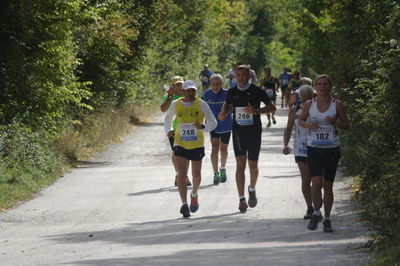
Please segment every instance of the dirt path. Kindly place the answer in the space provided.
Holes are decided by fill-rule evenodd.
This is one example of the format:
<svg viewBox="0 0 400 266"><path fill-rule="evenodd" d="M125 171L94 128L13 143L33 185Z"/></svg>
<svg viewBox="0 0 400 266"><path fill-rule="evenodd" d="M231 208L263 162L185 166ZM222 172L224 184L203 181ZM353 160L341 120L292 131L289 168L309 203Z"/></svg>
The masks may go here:
<svg viewBox="0 0 400 266"><path fill-rule="evenodd" d="M350 179L339 176L335 184L335 201L331 219L335 233L323 233L321 228L314 232L306 230L307 222L302 219L306 208L301 194L299 174L292 155L284 156L281 152L283 131L286 121L287 109L278 109L277 116L278 124L269 129L263 127L263 139L260 160L260 175L257 188L259 205L245 214L240 214L238 210L238 200L234 178L235 163L231 146L227 167L228 183L212 186L212 173L208 146L207 155L203 162L203 181L199 194L200 210L189 219L182 219L179 213L180 202L177 191L173 184L174 171L170 163L170 149L162 128L162 117L156 117L153 123L143 124L121 143L109 146L94 158L66 175L31 201L0 215L0 265L185 265L359 265L365 265L370 257L362 247L368 239L367 231L359 221L355 205L350 199L348 186Z"/></svg>

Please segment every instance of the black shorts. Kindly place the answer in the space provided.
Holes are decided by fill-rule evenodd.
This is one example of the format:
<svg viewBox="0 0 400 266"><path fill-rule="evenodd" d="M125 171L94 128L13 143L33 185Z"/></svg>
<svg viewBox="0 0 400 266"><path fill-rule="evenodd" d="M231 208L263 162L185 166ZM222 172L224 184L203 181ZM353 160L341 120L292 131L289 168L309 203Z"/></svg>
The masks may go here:
<svg viewBox="0 0 400 266"><path fill-rule="evenodd" d="M210 133L210 137L212 138L216 138L220 139L221 142L225 144L229 144L231 133L230 131L225 133L216 133L215 131L211 131Z"/></svg>
<svg viewBox="0 0 400 266"><path fill-rule="evenodd" d="M295 156L295 162L298 163L300 162L307 163L307 157L303 156Z"/></svg>
<svg viewBox="0 0 400 266"><path fill-rule="evenodd" d="M174 136L170 137L169 138L169 142L172 150L174 150Z"/></svg>
<svg viewBox="0 0 400 266"><path fill-rule="evenodd" d="M287 88L287 85L283 85L285 86L281 86L281 88L280 88L282 93L284 93Z"/></svg>
<svg viewBox="0 0 400 266"><path fill-rule="evenodd" d="M189 150L179 146L175 146L174 149L174 155L177 156L182 157L188 160L195 161L200 161L205 155L205 151L204 147L192 149Z"/></svg>
<svg viewBox="0 0 400 266"><path fill-rule="evenodd" d="M337 168L341 155L340 151L340 147L330 148L323 148L309 147L308 145L308 164L311 177L318 176L323 176L324 180L333 182L335 178Z"/></svg>
<svg viewBox="0 0 400 266"><path fill-rule="evenodd" d="M261 135L262 131L261 127L254 127L248 126L250 127L245 127L239 128L232 130L233 134L233 142L234 152L236 157L246 155L248 159L254 161L258 161L261 145Z"/></svg>

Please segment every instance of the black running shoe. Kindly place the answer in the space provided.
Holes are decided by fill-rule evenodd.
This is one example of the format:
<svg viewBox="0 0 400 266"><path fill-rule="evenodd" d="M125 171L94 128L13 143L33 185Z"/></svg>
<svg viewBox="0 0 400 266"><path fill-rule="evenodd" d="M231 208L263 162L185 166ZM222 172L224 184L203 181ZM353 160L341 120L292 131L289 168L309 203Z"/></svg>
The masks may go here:
<svg viewBox="0 0 400 266"><path fill-rule="evenodd" d="M253 208L257 205L257 201L256 192L254 191L251 192L250 190L250 186L248 187L249 195L249 202L248 200L249 207Z"/></svg>
<svg viewBox="0 0 400 266"><path fill-rule="evenodd" d="M308 207L308 208L305 215L304 216L304 220L308 219L312 219L311 218L314 211L314 208L312 207Z"/></svg>
<svg viewBox="0 0 400 266"><path fill-rule="evenodd" d="M247 210L248 206L246 202L246 200L247 199L244 198L240 199L239 208L239 209L241 213L245 213Z"/></svg>
<svg viewBox="0 0 400 266"><path fill-rule="evenodd" d="M182 217L186 218L190 217L190 213L189 206L186 204L185 204L181 206L180 213L184 216Z"/></svg>
<svg viewBox="0 0 400 266"><path fill-rule="evenodd" d="M330 220L324 220L323 223L323 231L326 232L333 232L332 226Z"/></svg>
<svg viewBox="0 0 400 266"><path fill-rule="evenodd" d="M307 229L309 230L313 230L313 231L317 229L318 227L318 223L322 221L323 218L322 215L312 215L310 222L308 224Z"/></svg>

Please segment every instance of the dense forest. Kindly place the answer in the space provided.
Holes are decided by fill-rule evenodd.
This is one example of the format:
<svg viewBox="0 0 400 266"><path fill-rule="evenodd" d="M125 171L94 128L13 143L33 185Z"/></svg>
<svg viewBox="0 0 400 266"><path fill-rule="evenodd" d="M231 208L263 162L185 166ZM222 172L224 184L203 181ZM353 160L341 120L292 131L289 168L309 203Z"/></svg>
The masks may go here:
<svg viewBox="0 0 400 266"><path fill-rule="evenodd" d="M233 61L250 64L258 71L268 64L276 76L284 65L301 71L302 75L314 78L317 74L326 73L333 77L335 93L344 103L351 122L351 129L343 134L343 156L341 164L347 173L356 177L355 194L362 204L364 215L370 222L379 251L374 263L382 265L394 264L400 260L400 70L400 2L391 0L190 0L19 0L17 1L0 1L0 209L12 206L51 182L61 174L69 164L77 162L95 149L127 131L130 123L135 122L142 113L158 105L163 86L176 74L196 80L203 64L207 63L215 73L226 73Z"/></svg>

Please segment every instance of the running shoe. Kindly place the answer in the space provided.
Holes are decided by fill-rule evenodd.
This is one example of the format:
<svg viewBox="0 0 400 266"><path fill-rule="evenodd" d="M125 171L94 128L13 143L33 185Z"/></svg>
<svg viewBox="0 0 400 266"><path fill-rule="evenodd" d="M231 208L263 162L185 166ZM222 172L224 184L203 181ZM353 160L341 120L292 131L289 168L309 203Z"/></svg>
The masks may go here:
<svg viewBox="0 0 400 266"><path fill-rule="evenodd" d="M248 206L246 202L246 200L247 199L244 198L240 199L239 208L239 209L241 213L245 213L247 210Z"/></svg>
<svg viewBox="0 0 400 266"><path fill-rule="evenodd" d="M308 219L312 219L311 218L314 211L314 208L312 207L308 207L308 208L305 215L304 216L304 220Z"/></svg>
<svg viewBox="0 0 400 266"><path fill-rule="evenodd" d="M251 192L250 190L250 186L248 187L249 195L249 202L248 200L249 207L253 208L257 205L257 201L256 192L254 191Z"/></svg>
<svg viewBox="0 0 400 266"><path fill-rule="evenodd" d="M283 103L281 103L281 108L283 108Z"/></svg>
<svg viewBox="0 0 400 266"><path fill-rule="evenodd" d="M273 124L276 124L277 123L275 118L273 116L272 119Z"/></svg>
<svg viewBox="0 0 400 266"><path fill-rule="evenodd" d="M192 186L192 184L189 179L190 178L186 177L185 182L186 182L186 186L190 186L188 187Z"/></svg>
<svg viewBox="0 0 400 266"><path fill-rule="evenodd" d="M218 185L221 181L221 178L218 172L217 171L214 175L213 181L214 185Z"/></svg>
<svg viewBox="0 0 400 266"><path fill-rule="evenodd" d="M326 232L333 232L332 226L330 220L324 220L323 223L323 231Z"/></svg>
<svg viewBox="0 0 400 266"><path fill-rule="evenodd" d="M271 127L271 122L269 121L266 126L267 127Z"/></svg>
<svg viewBox="0 0 400 266"><path fill-rule="evenodd" d="M180 209L180 213L182 214L184 218L186 218L190 217L190 213L189 208L187 204L183 204L185 205L182 205Z"/></svg>
<svg viewBox="0 0 400 266"><path fill-rule="evenodd" d="M322 215L312 215L310 222L308 224L307 229L310 230L316 230L318 227L318 223L322 221L323 219Z"/></svg>
<svg viewBox="0 0 400 266"><path fill-rule="evenodd" d="M198 196L192 196L191 194L191 198L190 211L193 213L197 211L199 207L198 198Z"/></svg>
<svg viewBox="0 0 400 266"><path fill-rule="evenodd" d="M225 183L227 181L226 170L227 169L221 169L220 172L221 183Z"/></svg>

